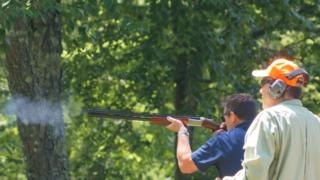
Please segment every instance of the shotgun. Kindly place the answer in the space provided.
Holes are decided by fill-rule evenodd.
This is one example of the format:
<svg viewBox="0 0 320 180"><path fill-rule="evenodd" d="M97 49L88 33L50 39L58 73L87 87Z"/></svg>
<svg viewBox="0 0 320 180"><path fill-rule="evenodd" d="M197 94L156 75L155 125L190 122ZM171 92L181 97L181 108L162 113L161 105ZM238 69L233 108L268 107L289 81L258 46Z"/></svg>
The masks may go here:
<svg viewBox="0 0 320 180"><path fill-rule="evenodd" d="M182 121L184 125L194 127L201 127L209 129L213 131L215 131L221 129L219 123L215 122L211 119L200 117L180 116L170 115L148 114L142 113L138 113L119 111L115 111L104 109L85 109L84 111L87 115L89 117L93 117L108 118L112 119L129 120L148 121L150 124L167 126L172 122L167 121L167 116L170 116L174 118L178 119Z"/></svg>

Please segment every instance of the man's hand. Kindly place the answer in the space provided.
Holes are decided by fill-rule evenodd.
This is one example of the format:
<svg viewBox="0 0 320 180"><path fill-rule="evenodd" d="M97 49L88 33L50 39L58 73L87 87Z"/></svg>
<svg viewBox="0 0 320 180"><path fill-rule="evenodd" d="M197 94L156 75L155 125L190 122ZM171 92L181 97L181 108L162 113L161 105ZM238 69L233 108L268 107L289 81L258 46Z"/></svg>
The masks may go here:
<svg viewBox="0 0 320 180"><path fill-rule="evenodd" d="M187 128L183 125L182 121L179 120L171 117L169 116L168 115L167 120L172 123L167 126L166 127L170 130L174 132L178 132L181 128Z"/></svg>

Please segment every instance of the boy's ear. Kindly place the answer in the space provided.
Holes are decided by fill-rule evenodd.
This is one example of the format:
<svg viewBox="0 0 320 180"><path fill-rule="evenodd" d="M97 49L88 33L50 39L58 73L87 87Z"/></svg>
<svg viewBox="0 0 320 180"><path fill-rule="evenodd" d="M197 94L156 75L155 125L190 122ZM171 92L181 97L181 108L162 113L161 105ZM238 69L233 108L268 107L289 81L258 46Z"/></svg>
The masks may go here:
<svg viewBox="0 0 320 180"><path fill-rule="evenodd" d="M231 121L234 123L239 119L237 115L232 111L231 110L230 115Z"/></svg>

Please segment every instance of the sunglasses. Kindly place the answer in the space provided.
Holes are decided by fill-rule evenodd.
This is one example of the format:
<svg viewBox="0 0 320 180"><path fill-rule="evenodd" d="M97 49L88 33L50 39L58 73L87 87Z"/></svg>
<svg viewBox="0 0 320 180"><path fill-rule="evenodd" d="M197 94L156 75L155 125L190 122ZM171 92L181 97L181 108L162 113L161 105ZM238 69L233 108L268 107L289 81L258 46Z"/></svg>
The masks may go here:
<svg viewBox="0 0 320 180"><path fill-rule="evenodd" d="M266 84L272 84L274 81L274 79L270 78L263 78L260 83L260 85L261 87L265 85Z"/></svg>

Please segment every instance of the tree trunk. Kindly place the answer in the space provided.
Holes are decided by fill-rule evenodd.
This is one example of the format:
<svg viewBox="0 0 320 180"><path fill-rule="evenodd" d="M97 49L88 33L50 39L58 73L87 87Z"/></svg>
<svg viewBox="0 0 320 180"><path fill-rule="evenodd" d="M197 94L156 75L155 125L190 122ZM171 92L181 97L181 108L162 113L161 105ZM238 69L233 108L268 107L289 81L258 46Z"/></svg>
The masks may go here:
<svg viewBox="0 0 320 180"><path fill-rule="evenodd" d="M60 65L61 43L60 24L59 13L53 10L48 10L44 11L40 4L35 5L40 14L31 18L24 15L17 16L13 23L13 28L9 33L6 39L7 46L6 59L6 65L8 72L8 78L9 88L13 97L12 101L17 118L19 134L23 143L23 150L25 158L26 168L26 174L29 179L49 179L60 180L69 179L68 168L68 161L65 146L65 141L63 115L60 101L61 81L61 70ZM53 4L58 2L49 1Z"/></svg>
<svg viewBox="0 0 320 180"><path fill-rule="evenodd" d="M176 85L175 94L175 106L176 114L192 114L197 106L195 102L191 102L193 98L190 98L190 92L192 92L189 85L193 80L190 78L188 70L192 60L189 54L184 52L177 55L175 71L175 81ZM181 19L181 14L185 14L184 9L181 0L172 0L172 22L173 32L177 39L175 47L179 47L184 48L185 44L181 43L185 37L184 27L179 27ZM176 165L175 180L187 180L192 178L192 175L184 174L179 170L177 158L176 161ZM190 146L192 147L193 128L188 128L190 133ZM175 140L175 155L177 148L177 134Z"/></svg>
<svg viewBox="0 0 320 180"><path fill-rule="evenodd" d="M189 80L186 74L187 74L188 69L187 64L187 60L183 56L179 56L179 57L176 69L175 67L176 72L175 79L176 84L175 95L175 104L176 114L188 114L193 112L191 112L192 110L190 109L196 109L194 108L193 108L193 104L188 104L188 103L186 99L188 98L187 89L188 88L187 84ZM175 179L178 180L186 180L191 178L191 175L183 174L180 170L178 166L178 162L176 158L176 166ZM189 127L188 129L190 133L189 140L191 148L192 147L193 127ZM175 145L174 147L176 153L177 147L177 135L176 133L175 141Z"/></svg>

